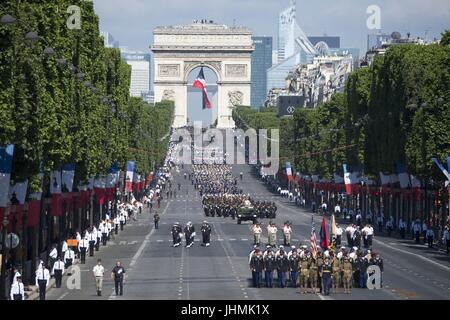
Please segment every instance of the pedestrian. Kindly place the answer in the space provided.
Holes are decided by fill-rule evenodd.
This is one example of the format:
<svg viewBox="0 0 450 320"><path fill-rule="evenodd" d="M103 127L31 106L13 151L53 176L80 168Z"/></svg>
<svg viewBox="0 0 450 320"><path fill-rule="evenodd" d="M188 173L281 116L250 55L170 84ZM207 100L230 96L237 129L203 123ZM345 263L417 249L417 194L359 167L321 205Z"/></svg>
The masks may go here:
<svg viewBox="0 0 450 320"><path fill-rule="evenodd" d="M413 226L413 230L415 238L415 242L418 243L420 243L420 231L421 229L420 224L418 220L416 220Z"/></svg>
<svg viewBox="0 0 450 320"><path fill-rule="evenodd" d="M155 211L154 217L153 215L154 221L154 228L157 229L158 229L159 225L160 216L157 211L156 213Z"/></svg>
<svg viewBox="0 0 450 320"><path fill-rule="evenodd" d="M17 282L13 283L11 287L11 289L10 296L11 300L25 300L24 295L24 286L22 282L22 277L20 276L18 277L17 278Z"/></svg>
<svg viewBox="0 0 450 320"><path fill-rule="evenodd" d="M125 275L126 271L123 267L120 261L117 261L116 265L112 270L111 274L111 278L114 279L115 287L115 292L116 296L120 295L121 297L123 294L123 282Z"/></svg>
<svg viewBox="0 0 450 320"><path fill-rule="evenodd" d="M406 223L404 222L403 217L399 220L399 229L400 235L402 239L405 239L406 227Z"/></svg>
<svg viewBox="0 0 450 320"><path fill-rule="evenodd" d="M426 222L425 219L422 223L422 229L423 243L425 244L427 241L427 235L428 227Z"/></svg>
<svg viewBox="0 0 450 320"><path fill-rule="evenodd" d="M123 231L126 220L125 215L126 214L125 210L123 210L120 215L119 219L120 225L120 231Z"/></svg>
<svg viewBox="0 0 450 320"><path fill-rule="evenodd" d="M102 290L103 278L105 270L103 266L102 267L102 263L101 259L98 259L97 263L98 264L94 266L93 271L94 279L95 277L97 295L100 296L102 295ZM117 294L117 288L116 290L116 296Z"/></svg>
<svg viewBox="0 0 450 320"><path fill-rule="evenodd" d="M427 229L426 235L428 246L429 248L433 248L434 234L434 230L433 232L432 228L430 224Z"/></svg>
<svg viewBox="0 0 450 320"><path fill-rule="evenodd" d="M390 237L393 229L393 224L391 220L388 220L386 224L387 231L388 233L388 237Z"/></svg>
<svg viewBox="0 0 450 320"><path fill-rule="evenodd" d="M54 264L52 270L53 275L54 273L55 280L55 284L56 288L61 288L62 278L64 273L65 267L63 262L62 261L61 257L59 257L57 261Z"/></svg>
<svg viewBox="0 0 450 320"><path fill-rule="evenodd" d="M49 268L52 269L53 265L57 260L58 256L58 252L56 247L57 246L53 245L49 255Z"/></svg>
<svg viewBox="0 0 450 320"><path fill-rule="evenodd" d="M80 262L81 264L85 264L86 260L86 253L89 246L89 242L84 237L79 241L78 245L78 249L80 253Z"/></svg>
<svg viewBox="0 0 450 320"><path fill-rule="evenodd" d="M341 246L341 245L343 230L340 226L340 225L336 223L336 246Z"/></svg>
<svg viewBox="0 0 450 320"><path fill-rule="evenodd" d="M49 283L50 277L50 273L48 269L46 267L43 261L41 261L39 266L37 270L36 271L36 275L35 277L36 281L36 285L39 289L39 294L40 300L45 300L46 293L46 289Z"/></svg>
<svg viewBox="0 0 450 320"><path fill-rule="evenodd" d="M446 226L444 231L442 240L444 245L446 246L446 253L449 254L450 252L450 231L448 226Z"/></svg>

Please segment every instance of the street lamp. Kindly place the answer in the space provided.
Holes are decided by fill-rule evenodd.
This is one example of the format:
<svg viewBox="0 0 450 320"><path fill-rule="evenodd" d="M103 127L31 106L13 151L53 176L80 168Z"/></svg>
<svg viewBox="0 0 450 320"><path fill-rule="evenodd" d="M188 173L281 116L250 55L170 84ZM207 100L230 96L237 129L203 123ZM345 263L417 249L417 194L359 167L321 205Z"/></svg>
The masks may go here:
<svg viewBox="0 0 450 320"><path fill-rule="evenodd" d="M7 252L6 243L7 231L7 227L9 223L8 218L9 212L9 207L5 208L5 212L6 210L2 224L3 228L2 233L2 255L1 264L0 293L0 299L6 299L7 295L6 288L6 263L5 263Z"/></svg>

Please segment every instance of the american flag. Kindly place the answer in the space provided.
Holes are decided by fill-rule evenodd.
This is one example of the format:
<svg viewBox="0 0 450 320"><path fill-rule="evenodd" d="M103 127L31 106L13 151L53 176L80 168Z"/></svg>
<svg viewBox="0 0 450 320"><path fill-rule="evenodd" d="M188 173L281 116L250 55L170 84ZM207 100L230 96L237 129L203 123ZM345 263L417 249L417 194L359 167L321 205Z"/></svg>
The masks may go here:
<svg viewBox="0 0 450 320"><path fill-rule="evenodd" d="M313 215L312 217L312 228L310 241L311 243L311 252L314 258L315 260L317 256L317 241L314 224Z"/></svg>

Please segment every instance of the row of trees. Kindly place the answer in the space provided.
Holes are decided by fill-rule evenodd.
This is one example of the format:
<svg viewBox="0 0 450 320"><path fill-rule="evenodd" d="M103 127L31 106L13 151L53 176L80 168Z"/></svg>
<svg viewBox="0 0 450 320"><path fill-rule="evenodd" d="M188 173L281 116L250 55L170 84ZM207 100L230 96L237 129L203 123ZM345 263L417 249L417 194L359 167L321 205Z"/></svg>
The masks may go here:
<svg viewBox="0 0 450 320"><path fill-rule="evenodd" d="M331 100L314 109L299 108L291 119L276 119L275 110L264 110L259 112L246 107L236 108L235 119L238 126L247 124L256 128L280 127L280 152L281 162L290 161L295 164L295 169L305 174L317 174L330 179L335 171L342 176L342 164L347 163L351 170L362 170L375 180L379 172L392 173L396 162L405 164L408 172L423 178L432 176L436 180L441 181L446 179L433 164L430 157L435 156L444 161L450 154L450 108L449 104L450 92L450 46L441 41L441 44L423 46L415 45L402 45L391 47L384 56L378 56L370 67L357 70L350 75L345 92L334 95Z"/></svg>
<svg viewBox="0 0 450 320"><path fill-rule="evenodd" d="M129 98L131 68L121 58L119 49L105 48L103 39L99 32L99 20L94 11L93 2L68 0L52 1L26 1L5 0L0 7L1 16L8 14L16 19L14 24L0 25L0 124L0 145L15 144L13 166L12 183L29 179L29 193L41 191L41 180L38 174L44 170L47 174L69 163L76 163L75 186L92 176L105 174L112 164L116 163L123 169L127 160L136 160L138 173L147 173L161 161L167 141L166 135L170 127L173 108L172 103L162 103L152 107L139 99ZM78 5L81 13L81 29L69 29L67 8L72 5ZM40 40L31 42L23 36L31 30L39 34Z"/></svg>

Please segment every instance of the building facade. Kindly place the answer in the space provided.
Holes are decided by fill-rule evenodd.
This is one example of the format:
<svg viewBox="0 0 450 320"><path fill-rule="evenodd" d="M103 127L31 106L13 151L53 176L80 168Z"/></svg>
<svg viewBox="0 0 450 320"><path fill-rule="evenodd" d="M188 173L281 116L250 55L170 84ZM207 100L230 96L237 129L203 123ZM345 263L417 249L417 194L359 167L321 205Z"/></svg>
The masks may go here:
<svg viewBox="0 0 450 320"><path fill-rule="evenodd" d="M252 54L252 58L251 91L251 107L258 107L263 106L266 99L267 91L267 70L272 67L272 37L260 36L252 37L253 43L255 50Z"/></svg>
<svg viewBox="0 0 450 320"><path fill-rule="evenodd" d="M150 83L151 79L150 74L150 65L151 59L150 54L142 52L136 51L132 51L122 50L121 53L123 59L131 66L132 70L131 76L130 95L134 97L139 97L144 98L149 96L150 92Z"/></svg>

